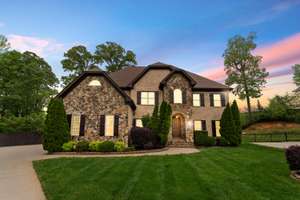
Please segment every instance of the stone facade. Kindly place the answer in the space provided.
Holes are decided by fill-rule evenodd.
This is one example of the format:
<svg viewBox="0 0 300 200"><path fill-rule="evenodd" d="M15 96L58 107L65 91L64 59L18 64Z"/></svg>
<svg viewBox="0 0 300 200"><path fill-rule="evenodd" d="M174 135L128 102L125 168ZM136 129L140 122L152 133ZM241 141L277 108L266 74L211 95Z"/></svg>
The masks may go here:
<svg viewBox="0 0 300 200"><path fill-rule="evenodd" d="M65 109L67 114L78 114L85 115L85 131L84 138L91 140L100 139L104 138L99 135L100 127L100 115L119 115L119 138L127 139L128 132L130 127L128 121L128 119L132 113L131 108L125 102L124 98L111 84L105 77L101 76L88 76L84 79L63 98ZM87 85L93 80L98 80L101 84L101 86L91 86ZM105 139L116 139L113 137L105 137Z"/></svg>

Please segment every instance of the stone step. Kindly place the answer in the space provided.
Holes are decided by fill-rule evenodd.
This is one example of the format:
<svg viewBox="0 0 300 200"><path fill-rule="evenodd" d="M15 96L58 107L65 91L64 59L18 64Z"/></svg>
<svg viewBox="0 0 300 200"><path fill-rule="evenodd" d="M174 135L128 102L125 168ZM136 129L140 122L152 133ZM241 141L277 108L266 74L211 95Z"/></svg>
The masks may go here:
<svg viewBox="0 0 300 200"><path fill-rule="evenodd" d="M173 147L176 148L191 148L196 147L192 144L185 143L187 144L172 144L168 145L168 147L173 148Z"/></svg>

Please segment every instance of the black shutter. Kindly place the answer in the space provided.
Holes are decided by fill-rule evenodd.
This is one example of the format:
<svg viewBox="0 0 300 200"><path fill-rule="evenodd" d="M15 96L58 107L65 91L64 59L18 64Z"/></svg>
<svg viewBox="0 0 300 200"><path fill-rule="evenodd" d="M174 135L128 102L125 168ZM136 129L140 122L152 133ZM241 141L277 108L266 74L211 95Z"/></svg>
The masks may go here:
<svg viewBox="0 0 300 200"><path fill-rule="evenodd" d="M216 137L216 127L215 120L212 120L212 131L213 137Z"/></svg>
<svg viewBox="0 0 300 200"><path fill-rule="evenodd" d="M182 103L185 104L187 103L187 98L186 91L185 88L182 92Z"/></svg>
<svg viewBox="0 0 300 200"><path fill-rule="evenodd" d="M209 94L210 98L210 106L213 107L214 107L214 103L213 94Z"/></svg>
<svg viewBox="0 0 300 200"><path fill-rule="evenodd" d="M119 128L119 115L115 115L114 118L114 136L118 137L116 136L118 136Z"/></svg>
<svg viewBox="0 0 300 200"><path fill-rule="evenodd" d="M159 105L159 91L155 91L155 105Z"/></svg>
<svg viewBox="0 0 300 200"><path fill-rule="evenodd" d="M225 101L225 95L223 94L221 94L221 106L224 107L225 107L226 102Z"/></svg>
<svg viewBox="0 0 300 200"><path fill-rule="evenodd" d="M71 126L71 123L72 115L70 114L67 115L67 120L69 128L70 130Z"/></svg>
<svg viewBox="0 0 300 200"><path fill-rule="evenodd" d="M201 122L202 130L205 131L207 130L206 125L206 120L201 120Z"/></svg>
<svg viewBox="0 0 300 200"><path fill-rule="evenodd" d="M105 115L100 115L100 136L104 136L105 134Z"/></svg>
<svg viewBox="0 0 300 200"><path fill-rule="evenodd" d="M85 126L85 115L81 115L80 118L80 130L79 134L80 136L84 136Z"/></svg>
<svg viewBox="0 0 300 200"><path fill-rule="evenodd" d="M141 103L141 92L139 90L137 93L137 104L140 105Z"/></svg>
<svg viewBox="0 0 300 200"><path fill-rule="evenodd" d="M132 126L135 127L136 127L136 119L133 119L133 121Z"/></svg>
<svg viewBox="0 0 300 200"><path fill-rule="evenodd" d="M204 93L201 93L200 96L200 106L203 107L205 106Z"/></svg>
<svg viewBox="0 0 300 200"><path fill-rule="evenodd" d="M174 91L172 90L170 90L170 94L169 99L170 97L170 103L172 104L174 101Z"/></svg>

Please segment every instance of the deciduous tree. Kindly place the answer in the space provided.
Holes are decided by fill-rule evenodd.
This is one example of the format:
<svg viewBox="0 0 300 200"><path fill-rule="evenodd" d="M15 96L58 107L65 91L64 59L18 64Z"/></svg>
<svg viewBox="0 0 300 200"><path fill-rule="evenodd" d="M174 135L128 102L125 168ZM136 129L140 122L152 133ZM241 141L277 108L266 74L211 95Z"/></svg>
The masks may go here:
<svg viewBox="0 0 300 200"><path fill-rule="evenodd" d="M300 64L297 64L293 66L294 74L293 75L293 79L295 83L299 88L300 86Z"/></svg>
<svg viewBox="0 0 300 200"><path fill-rule="evenodd" d="M0 54L6 52L10 47L10 45L6 37L5 36L0 34Z"/></svg>

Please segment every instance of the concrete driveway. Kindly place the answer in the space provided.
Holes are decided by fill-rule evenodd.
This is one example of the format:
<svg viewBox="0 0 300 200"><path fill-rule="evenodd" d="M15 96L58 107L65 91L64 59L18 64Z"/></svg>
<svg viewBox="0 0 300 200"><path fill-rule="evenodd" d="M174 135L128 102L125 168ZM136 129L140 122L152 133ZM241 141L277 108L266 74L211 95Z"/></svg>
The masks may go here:
<svg viewBox="0 0 300 200"><path fill-rule="evenodd" d="M0 147L0 200L44 200L46 199L43 193L40 183L34 170L32 164L33 160L45 159L59 157L74 157L74 155L46 155L46 152L43 150L41 145L28 145L24 146ZM133 154L125 155L127 154L117 155L81 155L78 157L103 157L132 156L155 155L165 155L186 154L199 152L199 150L195 148L169 148L168 150L159 152L154 152L142 154Z"/></svg>

